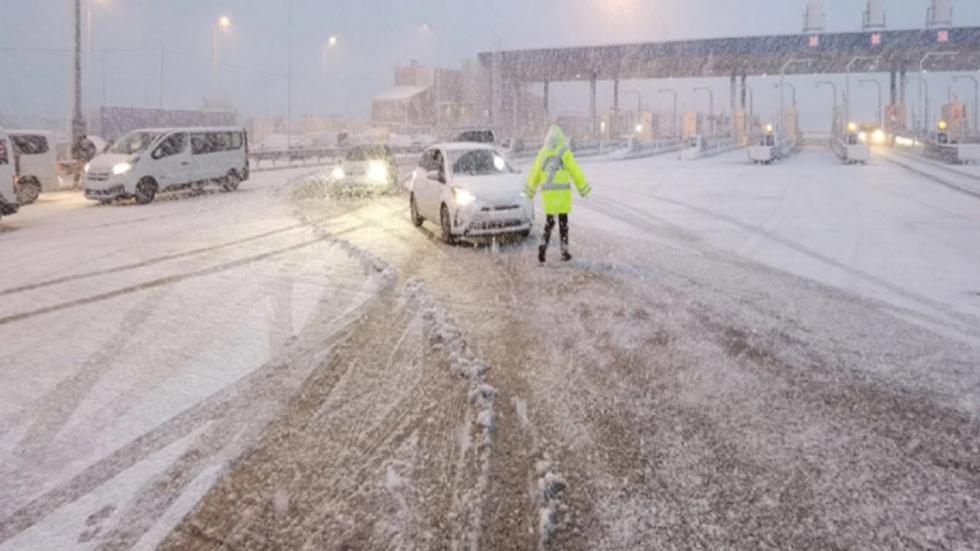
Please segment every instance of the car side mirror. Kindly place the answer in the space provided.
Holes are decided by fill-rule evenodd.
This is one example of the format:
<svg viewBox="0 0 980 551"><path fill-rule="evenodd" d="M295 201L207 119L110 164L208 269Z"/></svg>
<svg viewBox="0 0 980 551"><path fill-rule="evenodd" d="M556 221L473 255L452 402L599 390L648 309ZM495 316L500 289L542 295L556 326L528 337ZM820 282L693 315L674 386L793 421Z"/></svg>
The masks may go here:
<svg viewBox="0 0 980 551"><path fill-rule="evenodd" d="M432 170L427 173L427 178L431 180L435 180L441 183L445 184L446 180L444 174L440 171L436 170Z"/></svg>

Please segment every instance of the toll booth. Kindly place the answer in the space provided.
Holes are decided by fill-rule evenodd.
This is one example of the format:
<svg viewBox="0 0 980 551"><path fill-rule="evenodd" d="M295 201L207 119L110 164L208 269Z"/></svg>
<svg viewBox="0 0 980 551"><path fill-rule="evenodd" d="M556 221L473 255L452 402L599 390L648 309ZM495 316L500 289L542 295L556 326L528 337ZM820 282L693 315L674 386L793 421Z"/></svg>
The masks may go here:
<svg viewBox="0 0 980 551"><path fill-rule="evenodd" d="M693 136L700 136L705 134L705 119L702 113L698 112L685 112L682 117L682 138L685 140Z"/></svg>
<svg viewBox="0 0 980 551"><path fill-rule="evenodd" d="M884 130L888 135L892 136L900 134L908 127L908 108L903 104L893 104L885 107L884 118Z"/></svg>
<svg viewBox="0 0 980 551"><path fill-rule="evenodd" d="M940 132L944 132L952 139L959 141L963 141L968 134L967 113L966 105L961 102L953 101L941 107L941 120L940 125L946 127L940 128Z"/></svg>

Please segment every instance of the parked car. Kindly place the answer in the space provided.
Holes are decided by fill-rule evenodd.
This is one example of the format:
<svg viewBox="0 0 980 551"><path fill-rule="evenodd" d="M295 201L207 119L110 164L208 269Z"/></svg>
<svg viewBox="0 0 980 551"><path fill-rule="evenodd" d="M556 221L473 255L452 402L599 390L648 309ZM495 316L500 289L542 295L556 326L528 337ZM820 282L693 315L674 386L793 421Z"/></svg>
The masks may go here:
<svg viewBox="0 0 980 551"><path fill-rule="evenodd" d="M518 171L512 168L501 152L490 144L454 143L434 145L424 152L414 173L410 188L410 201L411 219L418 228L425 220L438 221L445 241L450 244L461 238L481 238L513 234L525 238L529 235L534 221L534 204L523 192L525 181Z"/></svg>
<svg viewBox="0 0 980 551"><path fill-rule="evenodd" d="M19 205L28 205L34 203L42 191L53 191L60 187L58 176L58 164L55 147L53 147L54 137L52 132L42 131L10 130L8 134L19 155L19 165L17 197Z"/></svg>
<svg viewBox="0 0 980 551"><path fill-rule="evenodd" d="M199 189L211 184L220 186L224 191L235 191L241 182L249 179L248 142L245 130L237 127L222 128L181 128L136 130L120 138L106 152L92 160L85 168L85 194L87 198L107 203L119 198L133 198L140 204L151 203L158 193L193 188Z"/></svg>
<svg viewBox="0 0 980 551"><path fill-rule="evenodd" d="M390 148L385 145L359 145L347 150L343 159L333 171L331 175L334 184L340 186L343 190L359 193L385 191L393 189L398 184L398 167L394 156Z"/></svg>
<svg viewBox="0 0 980 551"><path fill-rule="evenodd" d="M16 213L18 209L18 204L15 190L17 183L16 158L16 153L8 135L4 129L0 126L0 219L4 216Z"/></svg>

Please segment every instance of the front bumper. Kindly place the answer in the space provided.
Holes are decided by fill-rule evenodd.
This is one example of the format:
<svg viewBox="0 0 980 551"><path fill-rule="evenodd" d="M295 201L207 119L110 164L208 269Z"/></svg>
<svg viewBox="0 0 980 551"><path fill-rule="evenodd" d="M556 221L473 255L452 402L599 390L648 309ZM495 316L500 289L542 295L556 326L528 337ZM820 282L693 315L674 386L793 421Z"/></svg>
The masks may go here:
<svg viewBox="0 0 980 551"><path fill-rule="evenodd" d="M501 206L485 205L477 205L475 206L457 211L455 220L458 234L465 237L487 237L518 233L529 231L533 228L533 207L529 208L525 205L505 205Z"/></svg>
<svg viewBox="0 0 980 551"><path fill-rule="evenodd" d="M0 214L5 215L9 215L17 213L19 209L19 203L15 200L9 201L0 193Z"/></svg>
<svg viewBox="0 0 980 551"><path fill-rule="evenodd" d="M91 200L106 201L128 196L127 195L124 184L119 184L103 189L99 189L87 187L85 189L85 197Z"/></svg>

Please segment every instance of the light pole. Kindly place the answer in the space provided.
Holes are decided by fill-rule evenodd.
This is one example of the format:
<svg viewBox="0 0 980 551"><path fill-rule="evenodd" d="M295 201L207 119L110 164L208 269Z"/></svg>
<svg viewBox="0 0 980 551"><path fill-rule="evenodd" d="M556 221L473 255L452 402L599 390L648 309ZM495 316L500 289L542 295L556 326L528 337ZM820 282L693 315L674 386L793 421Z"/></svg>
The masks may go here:
<svg viewBox="0 0 980 551"><path fill-rule="evenodd" d="M859 85L872 84L877 87L878 97L878 103L877 116L876 118L878 126L881 127L883 120L883 95L881 83L875 79L859 79Z"/></svg>
<svg viewBox="0 0 980 551"><path fill-rule="evenodd" d="M927 52L921 59L919 64L920 72L922 75L926 74L925 64L927 60L933 57L946 57L958 55L958 52ZM927 134L930 127L930 116L929 112L930 108L929 89L928 82L925 82L924 116L924 123ZM922 81L925 81L924 76Z"/></svg>
<svg viewBox="0 0 980 551"><path fill-rule="evenodd" d="M749 127L750 133L754 123L754 91L751 86L746 84L745 87L749 94L750 119L749 123Z"/></svg>
<svg viewBox="0 0 980 551"><path fill-rule="evenodd" d="M625 90L621 92L624 95L635 95L637 99L637 117L636 124L641 124L642 116L642 95L640 91L636 90Z"/></svg>
<svg viewBox="0 0 980 551"><path fill-rule="evenodd" d="M213 29L213 45L212 55L214 92L217 96L219 92L218 60L219 50L219 37L220 33L229 31L232 25L231 20L228 16L220 16L216 22Z"/></svg>
<svg viewBox="0 0 980 551"><path fill-rule="evenodd" d="M877 62L879 58L871 56L858 56L851 59L847 66L846 74L846 96L845 100L846 110L846 118L845 125L850 125L851 121L851 98L850 75L854 64L859 61L873 61Z"/></svg>
<svg viewBox="0 0 980 551"><path fill-rule="evenodd" d="M81 87L82 81L81 48L81 0L74 0L73 4L74 20L73 62L72 66L73 76L73 93L71 127L71 151L73 160L77 160L82 147L82 142L87 133L85 120L82 114L82 91Z"/></svg>
<svg viewBox="0 0 980 551"><path fill-rule="evenodd" d="M804 64L808 65L812 63L813 59L790 59L781 67L779 84L780 88L780 106L778 126L780 138L783 133L784 115L784 92L783 87L786 70L793 65L800 64Z"/></svg>
<svg viewBox="0 0 980 551"><path fill-rule="evenodd" d="M285 123L286 125L286 142L287 166L291 166L292 162L291 143L292 102L292 81L293 47L292 33L293 29L293 1L289 0L287 8L288 14L288 51L287 74L287 115Z"/></svg>
<svg viewBox="0 0 980 551"><path fill-rule="evenodd" d="M790 83L775 83L774 88L786 87L791 90L792 98L792 107L795 109L797 106L797 100L796 89L794 85Z"/></svg>
<svg viewBox="0 0 980 551"><path fill-rule="evenodd" d="M973 129L973 134L976 135L980 134L980 128L978 128L978 121L980 121L978 117L978 107L980 107L980 81L978 81L977 77L970 75L955 75L952 77L954 82L957 82L961 80L969 80L973 82L974 88L974 101L973 116L974 120Z"/></svg>
<svg viewBox="0 0 980 551"><path fill-rule="evenodd" d="M85 88L89 91L91 98L92 71L93 73L92 53L93 19L94 6L97 4L105 4L107 0L87 0L86 5L86 20L85 43L85 64L86 72L85 79L86 83ZM91 108L91 99L88 104Z"/></svg>
<svg viewBox="0 0 980 551"><path fill-rule="evenodd" d="M677 104L678 96L676 91L672 89L659 89L657 93L664 94L669 93L673 95L673 109L672 126L671 124L672 132L672 137L677 137L678 134L677 129Z"/></svg>
<svg viewBox="0 0 980 551"><path fill-rule="evenodd" d="M715 135L714 105L713 90L707 87L696 87L692 89L695 93L701 91L707 92L709 95L709 109L710 133L712 137Z"/></svg>
<svg viewBox="0 0 980 551"><path fill-rule="evenodd" d="M325 116L329 116L329 105L326 100L327 94L328 69L329 51L336 47L338 43L338 37L334 35L329 37L323 45L322 48L321 85L323 89L324 100Z"/></svg>

